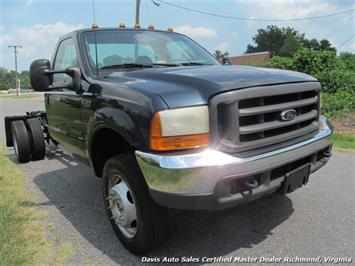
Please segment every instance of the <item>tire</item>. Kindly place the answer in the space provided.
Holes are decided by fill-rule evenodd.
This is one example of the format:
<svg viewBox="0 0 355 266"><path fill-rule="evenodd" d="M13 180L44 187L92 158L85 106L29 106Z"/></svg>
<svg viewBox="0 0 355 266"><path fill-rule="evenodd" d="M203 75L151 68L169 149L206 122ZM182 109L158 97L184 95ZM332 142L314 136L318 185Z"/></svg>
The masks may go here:
<svg viewBox="0 0 355 266"><path fill-rule="evenodd" d="M28 133L25 124L22 120L16 120L18 121L14 121L11 123L13 142L16 156L19 163L24 163L30 161L31 156L30 149L30 142Z"/></svg>
<svg viewBox="0 0 355 266"><path fill-rule="evenodd" d="M44 159L45 155L45 141L42 127L40 121L36 118L30 118L26 120L26 121L29 137L30 137L31 155L32 160L40 160Z"/></svg>
<svg viewBox="0 0 355 266"><path fill-rule="evenodd" d="M143 254L157 246L162 241L165 236L167 231L168 211L167 209L157 205L150 196L147 186L135 158L132 154L121 154L108 160L104 166L102 182L105 206L112 226L121 243L130 251L135 254ZM127 234L126 228L119 224L117 224L117 220L122 220L114 217L117 212L115 209L118 205L114 203L115 195L112 188L119 187L124 187L123 183L127 184L128 193L123 193L128 198L120 197L119 206L124 205L126 201L130 207L134 204L136 212L136 222L133 221L128 227L130 229ZM125 223L130 209L126 207L121 208L121 213ZM117 179L122 180L117 182ZM134 234L134 229L137 232Z"/></svg>

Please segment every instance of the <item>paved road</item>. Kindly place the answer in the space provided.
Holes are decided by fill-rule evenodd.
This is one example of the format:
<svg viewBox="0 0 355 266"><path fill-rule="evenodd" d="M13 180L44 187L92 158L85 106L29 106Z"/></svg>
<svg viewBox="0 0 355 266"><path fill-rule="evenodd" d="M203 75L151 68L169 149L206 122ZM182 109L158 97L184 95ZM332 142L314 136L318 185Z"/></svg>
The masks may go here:
<svg viewBox="0 0 355 266"><path fill-rule="evenodd" d="M354 232L355 216L354 208L355 204L355 153L335 153L329 164L311 177L308 185L286 197L272 196L228 210L214 213L206 212L179 211L171 212L170 236L161 247L146 256L151 257L176 256L174 257L190 256L201 258L205 256L242 257L315 257L319 256L342 257L354 256L355 230ZM72 243L74 252L68 263L83 263L113 265L138 265L142 257L134 256L125 250L114 235L104 211L100 188L100 180L93 175L91 169L77 161L70 156L52 147L47 152L47 159L40 161L19 165L26 175L37 196L36 202L40 208L48 211L48 218L60 243ZM22 101L6 99L0 99L0 116L33 109L41 109L43 102L31 99ZM14 160L11 148L8 156Z"/></svg>

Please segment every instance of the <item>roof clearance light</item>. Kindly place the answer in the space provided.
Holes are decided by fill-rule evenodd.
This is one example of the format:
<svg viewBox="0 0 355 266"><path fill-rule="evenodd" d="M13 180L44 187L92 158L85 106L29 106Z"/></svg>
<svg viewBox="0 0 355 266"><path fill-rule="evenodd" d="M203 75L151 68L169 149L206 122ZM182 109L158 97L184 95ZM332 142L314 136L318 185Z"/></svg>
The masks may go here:
<svg viewBox="0 0 355 266"><path fill-rule="evenodd" d="M169 32L173 32L173 28L171 27L170 27L166 30Z"/></svg>
<svg viewBox="0 0 355 266"><path fill-rule="evenodd" d="M93 23L91 27L91 29L97 29L100 27L95 23Z"/></svg>
<svg viewBox="0 0 355 266"><path fill-rule="evenodd" d="M154 25L150 24L148 27L148 29L153 30L155 29Z"/></svg>
<svg viewBox="0 0 355 266"><path fill-rule="evenodd" d="M126 27L125 23L122 22L119 24L119 28L126 28Z"/></svg>
<svg viewBox="0 0 355 266"><path fill-rule="evenodd" d="M134 26L134 28L139 29L141 28L140 24L136 23Z"/></svg>

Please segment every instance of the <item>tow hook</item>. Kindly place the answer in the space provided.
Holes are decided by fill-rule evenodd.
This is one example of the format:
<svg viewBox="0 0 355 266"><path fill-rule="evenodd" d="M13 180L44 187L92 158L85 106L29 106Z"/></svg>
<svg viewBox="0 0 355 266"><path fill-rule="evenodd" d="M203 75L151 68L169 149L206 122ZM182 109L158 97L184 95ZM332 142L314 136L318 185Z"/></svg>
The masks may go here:
<svg viewBox="0 0 355 266"><path fill-rule="evenodd" d="M258 187L259 183L255 178L253 181L249 181L247 180L245 181L245 185L248 189L252 189Z"/></svg>
<svg viewBox="0 0 355 266"><path fill-rule="evenodd" d="M332 153L329 151L327 150L322 152L323 157L324 157L328 158L332 156Z"/></svg>

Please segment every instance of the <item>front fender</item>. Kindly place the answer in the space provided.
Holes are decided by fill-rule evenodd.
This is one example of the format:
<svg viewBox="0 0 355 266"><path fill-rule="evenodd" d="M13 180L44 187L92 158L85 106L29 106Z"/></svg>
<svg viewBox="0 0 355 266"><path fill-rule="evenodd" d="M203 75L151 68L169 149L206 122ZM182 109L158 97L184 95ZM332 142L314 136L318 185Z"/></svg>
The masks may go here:
<svg viewBox="0 0 355 266"><path fill-rule="evenodd" d="M110 107L105 107L95 111L90 118L87 125L87 132L89 132L87 140L87 147L91 147L92 143L96 133L103 128L107 128L115 131L119 134L126 140L128 144L135 148L140 149L146 145L146 134L149 134L149 132L144 132L148 130L142 130L128 114L120 110Z"/></svg>

